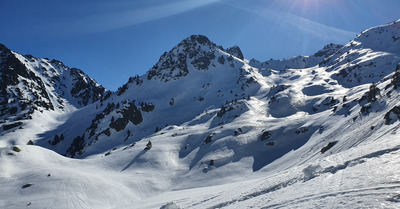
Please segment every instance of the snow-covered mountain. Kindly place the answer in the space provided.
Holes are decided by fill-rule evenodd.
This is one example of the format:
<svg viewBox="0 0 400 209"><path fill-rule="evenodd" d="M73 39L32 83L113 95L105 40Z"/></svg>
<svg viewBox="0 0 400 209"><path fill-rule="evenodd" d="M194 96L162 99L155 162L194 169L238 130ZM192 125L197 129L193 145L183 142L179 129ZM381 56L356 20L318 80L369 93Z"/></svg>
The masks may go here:
<svg viewBox="0 0 400 209"><path fill-rule="evenodd" d="M2 136L7 135L14 135L15 129L22 129L26 127L26 122L30 123L33 119L37 120L42 117L45 121L54 118L54 114L61 114L71 112L99 100L107 92L104 88L80 70L75 68L69 68L59 61L45 58L37 58L30 55L22 55L12 51L5 46L0 44L0 133ZM35 127L26 132L33 131L32 135L37 132ZM19 139L10 139L12 140L19 141ZM37 133L40 134L42 130Z"/></svg>
<svg viewBox="0 0 400 209"><path fill-rule="evenodd" d="M398 178L400 143L396 140L399 127L400 106L399 102L400 66L400 20L389 24L369 29L344 46L330 44L313 55L263 62L245 59L239 47L224 48L213 43L204 35L192 35L161 56L159 61L144 75L131 77L126 84L113 93L107 91L81 71L64 66L61 62L21 55L2 46L0 55L2 130L0 141L0 180L4 186L0 189L0 207L7 208L31 207L36 208L278 208L286 207L303 208L325 207L330 208L366 207L381 208L396 207L400 199ZM38 146L24 145L31 141Z"/></svg>
<svg viewBox="0 0 400 209"><path fill-rule="evenodd" d="M341 48L343 47L342 45L332 44L332 43L325 46L325 47L314 54L310 56L298 56L286 59L280 60L276 60L270 59L269 61L261 62L252 58L249 62L250 66L256 67L260 69L272 69L282 71L280 70L291 69L300 69L312 67L319 64L320 63L335 53Z"/></svg>

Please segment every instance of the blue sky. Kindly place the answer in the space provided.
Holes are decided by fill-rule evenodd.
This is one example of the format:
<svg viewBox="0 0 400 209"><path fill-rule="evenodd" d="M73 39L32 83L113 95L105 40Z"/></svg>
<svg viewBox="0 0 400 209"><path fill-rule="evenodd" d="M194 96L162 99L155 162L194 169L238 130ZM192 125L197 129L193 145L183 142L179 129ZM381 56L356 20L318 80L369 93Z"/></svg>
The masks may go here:
<svg viewBox="0 0 400 209"><path fill-rule="evenodd" d="M311 55L328 43L345 44L365 29L391 22L400 18L400 0L235 0L78 0L59 1L49 0L1 0L0 15L0 42L15 51L25 54L59 60L68 66L81 69L109 90L115 90L126 82L129 77L137 74L142 75L156 63L164 51L168 51L185 38L193 34L203 34L218 45L225 47L238 45L247 59L255 58L261 61L286 58L301 55Z"/></svg>

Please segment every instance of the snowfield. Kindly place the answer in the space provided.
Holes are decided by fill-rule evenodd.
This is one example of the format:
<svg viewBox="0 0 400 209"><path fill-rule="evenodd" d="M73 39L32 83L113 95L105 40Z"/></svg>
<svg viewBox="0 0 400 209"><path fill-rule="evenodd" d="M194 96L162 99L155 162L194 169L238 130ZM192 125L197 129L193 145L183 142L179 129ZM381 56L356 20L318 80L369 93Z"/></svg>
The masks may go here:
<svg viewBox="0 0 400 209"><path fill-rule="evenodd" d="M183 183L192 185L190 189L171 188L164 192L153 192L166 183L165 179L169 175L164 172L148 175L148 170L144 168L138 168L129 173L121 171L119 166L105 165L94 161L100 160L70 160L46 149L34 146L21 146L21 152L16 153L4 148L1 151L1 164L3 172L1 176L2 184L0 191L2 195L1 208L24 208L28 205L33 208L158 208L171 202L179 208L333 208L397 208L400 200L399 162L400 142L396 142L397 138L394 134L384 139L378 139L374 141L312 162L299 165L277 172L272 171L267 167L263 170L240 177L230 178L230 183L225 180L212 186L207 182L195 181ZM174 183L178 185L188 179L183 177ZM224 174L212 178L225 179ZM33 184L29 187L23 188L27 184ZM234 169L241 170L240 165ZM11 152L15 155L6 155Z"/></svg>
<svg viewBox="0 0 400 209"><path fill-rule="evenodd" d="M400 20L392 23L366 30L345 46L330 44L314 55L266 62L245 59L237 46L225 50L200 35L189 37L161 56L159 62L144 75L133 77L115 93L108 92L80 71L68 74L69 67L52 68L54 63L13 53L26 67L26 72L35 72L34 83L24 77L26 73L18 74L19 83L11 80L4 91L9 97L1 99L0 122L0 208L162 208L166 209L177 208L398 208L400 203L400 143L399 139L400 117ZM28 103L34 111L29 115L25 107L14 108L16 103L1 103L4 100L20 100L45 101L49 103ZM40 85L40 96L26 86ZM68 75L64 82L61 75ZM73 88L79 84L83 89ZM44 108L52 105L57 108ZM85 100L78 96L85 95Z"/></svg>

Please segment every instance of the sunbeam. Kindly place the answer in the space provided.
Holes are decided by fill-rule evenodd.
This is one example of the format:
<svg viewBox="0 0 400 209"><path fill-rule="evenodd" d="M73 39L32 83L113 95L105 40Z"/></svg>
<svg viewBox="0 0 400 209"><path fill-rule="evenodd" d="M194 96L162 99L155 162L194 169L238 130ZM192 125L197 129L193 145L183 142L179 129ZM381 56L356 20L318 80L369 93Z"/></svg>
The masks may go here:
<svg viewBox="0 0 400 209"><path fill-rule="evenodd" d="M314 21L300 16L283 11L279 11L260 6L260 5L248 7L240 6L227 2L225 2L226 4L241 10L254 14L263 18L268 21L281 25L281 27L285 27L289 26L297 29L298 30L323 40L333 40L331 39L340 40L348 40L355 37L357 33L352 31L349 31L337 28L320 23ZM299 9L307 5L310 4L311 0L305 0L303 5L301 7L298 5L292 5L289 7L299 7Z"/></svg>
<svg viewBox="0 0 400 209"><path fill-rule="evenodd" d="M219 0L204 0L200 1L194 0L186 0L184 1L177 1L170 3L160 5L146 8L135 9L121 13L120 12L107 15L108 16L94 17L90 22L98 23L93 26L93 30L98 31L103 31L127 27L147 22L169 17L175 15L195 9L201 7L214 3L221 1Z"/></svg>

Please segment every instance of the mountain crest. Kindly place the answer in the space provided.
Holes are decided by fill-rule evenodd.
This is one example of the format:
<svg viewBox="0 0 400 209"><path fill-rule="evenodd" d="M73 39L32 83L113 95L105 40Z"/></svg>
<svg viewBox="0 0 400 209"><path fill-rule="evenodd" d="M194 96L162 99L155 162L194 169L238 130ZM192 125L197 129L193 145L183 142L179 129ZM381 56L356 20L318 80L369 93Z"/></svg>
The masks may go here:
<svg viewBox="0 0 400 209"><path fill-rule="evenodd" d="M391 23L381 26L368 29L364 31L352 41L348 45L355 47L359 46L365 48L369 48L376 51L380 51L398 54L400 54L400 19Z"/></svg>
<svg viewBox="0 0 400 209"><path fill-rule="evenodd" d="M74 68L70 69L61 62L56 60L50 60L46 58L37 58L30 55L22 55L12 51L0 43L0 127L3 127L0 133L18 127L22 128L23 121L32 119L35 112L45 113L43 111L69 111L72 109L82 107L99 100L106 91L104 88L80 70Z"/></svg>
<svg viewBox="0 0 400 209"><path fill-rule="evenodd" d="M229 48L225 50L228 53L242 60L244 59L243 53L242 53L241 49L237 46L236 45L234 46Z"/></svg>
<svg viewBox="0 0 400 209"><path fill-rule="evenodd" d="M221 54L221 51L224 51L222 47L219 47L208 39L206 36L200 35L192 35L182 41L170 51L163 54L157 64L152 67L147 74L147 80L158 79L164 82L167 82L171 80L176 80L185 76L189 73L190 69L194 69L200 71L206 71L214 67L215 67L214 60L216 58L217 54ZM236 56L240 56L242 57L240 49L236 46L229 50Z"/></svg>
<svg viewBox="0 0 400 209"><path fill-rule="evenodd" d="M191 35L191 36L183 40L181 43L186 43L190 42L193 43L197 43L201 45L213 44L206 36L202 35Z"/></svg>

